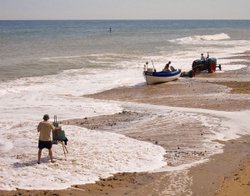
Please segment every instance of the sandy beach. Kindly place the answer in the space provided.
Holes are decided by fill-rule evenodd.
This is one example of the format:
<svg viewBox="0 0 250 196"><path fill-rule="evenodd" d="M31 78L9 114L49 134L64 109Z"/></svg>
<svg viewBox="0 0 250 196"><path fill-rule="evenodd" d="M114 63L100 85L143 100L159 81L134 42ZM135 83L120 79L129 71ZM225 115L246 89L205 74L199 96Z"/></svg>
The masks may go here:
<svg viewBox="0 0 250 196"><path fill-rule="evenodd" d="M171 167L176 167L190 164L197 160L197 165L176 171L163 171L140 173L118 173L111 177L105 179L101 179L94 184L78 185L73 186L65 190L30 190L0 191L0 195L136 195L140 196L149 195L195 195L199 196L226 195L237 195L246 196L250 194L250 136L242 136L235 140L223 141L212 141L215 152L222 144L224 152L213 155L213 150L207 150L204 146L204 141L208 137L212 135L211 130L200 122L198 118L214 118L215 122L219 123L222 117L214 116L214 113L206 114L206 110L218 112L236 112L246 110L250 110L250 82L249 78L250 74L250 51L239 55L241 59L245 59L244 63L248 66L239 70L220 73L208 74L198 74L193 78L183 78L172 82L149 86L145 84L141 84L137 86L118 88L85 96L90 98L117 101L131 104L127 109L122 112L111 115L105 115L94 117L83 116L81 119L72 119L62 122L63 125L75 125L87 128L91 130L98 130L119 133L138 140L147 141L160 146L166 150L166 155L167 165ZM155 106L155 110L162 106L171 107L190 108L205 111L202 115L194 118L191 114L183 117L180 111L169 112L169 119L162 116L133 109L133 104L142 104ZM182 116L183 121L179 122L179 116ZM211 145L211 141L208 141L205 145ZM214 129L218 129L215 125Z"/></svg>

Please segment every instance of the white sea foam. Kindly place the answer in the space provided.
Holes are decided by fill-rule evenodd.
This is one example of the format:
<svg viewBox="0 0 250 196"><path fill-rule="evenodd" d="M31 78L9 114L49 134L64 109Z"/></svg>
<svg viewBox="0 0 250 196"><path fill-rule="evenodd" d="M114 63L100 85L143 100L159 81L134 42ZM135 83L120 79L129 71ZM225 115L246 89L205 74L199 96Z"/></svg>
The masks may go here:
<svg viewBox="0 0 250 196"><path fill-rule="evenodd" d="M13 143L12 150L5 151L1 151L0 163L1 167L0 172L0 189L6 189L11 190L16 188L35 189L59 189L66 188L74 184L81 184L94 182L100 178L107 177L118 172L141 172L156 169L165 165L164 156L165 150L159 146L147 142L143 142L128 138L122 135L112 133L95 131L73 126L64 126L64 129L67 130L67 136L69 139L67 161L64 160L64 155L60 144L53 146L54 155L56 162L55 164L49 163L46 156L47 152L43 153L42 160L40 165L36 165L37 143L37 133L34 126L35 122L29 122L22 126L16 125L13 121L13 126L6 130L3 135L4 138L9 138Z"/></svg>
<svg viewBox="0 0 250 196"><path fill-rule="evenodd" d="M71 56L60 56L46 57L41 58L40 60L48 61L53 60L59 60L72 59L84 57L84 55L73 55Z"/></svg>
<svg viewBox="0 0 250 196"><path fill-rule="evenodd" d="M180 43L184 44L196 42L211 41L226 40L230 39L230 36L229 35L224 33L219 33L221 34L207 35L197 35L185 37L172 40L168 40L171 42Z"/></svg>
<svg viewBox="0 0 250 196"><path fill-rule="evenodd" d="M241 69L245 67L246 67L246 65L240 64L235 65L231 64L227 64L225 65L224 63L224 66L222 62L221 65L222 63L222 72L227 71L231 70L229 71Z"/></svg>
<svg viewBox="0 0 250 196"><path fill-rule="evenodd" d="M3 153L9 152L13 147L13 145L11 141L2 139L0 143L0 152Z"/></svg>
<svg viewBox="0 0 250 196"><path fill-rule="evenodd" d="M209 149L213 153L221 153L223 145L216 143L210 141L219 140L226 141L239 138L243 135L250 135L250 128L249 130L250 123L249 119L250 115L250 110L241 111L237 112L231 112L211 110L206 109L192 108L172 107L166 106L162 106L146 104L137 104L129 103L128 108L140 110L153 113L160 115L166 115L171 118L181 120L179 121L185 122L185 118L191 119L195 119L202 123L206 127L207 127L212 134L207 135L206 141L204 141L205 149ZM250 99L249 94L246 98ZM170 167L165 170L170 170Z"/></svg>
<svg viewBox="0 0 250 196"><path fill-rule="evenodd" d="M103 73L102 77L98 77L98 70L89 70L89 74L81 74L81 72L86 73L85 69L81 70L69 70L56 75L50 76L24 78L0 84L1 89L5 92L0 97L0 120L1 141L0 149L1 153L0 186L1 189L13 189L17 187L21 188L36 189L47 189L64 188L76 183L82 183L93 182L100 177L107 177L113 173L127 171L145 171L156 169L167 163L163 161L164 149L146 142L141 142L127 138L121 135L97 132L75 127L65 127L68 136L70 140L69 150L70 152L67 164L60 163L63 156L58 160L56 165L45 164L40 166L36 166L37 142L36 124L41 120L43 113L57 114L60 120L67 119L93 116L120 112L124 109L118 104L106 101L98 101L82 97L84 94L96 92L125 84L134 84L128 79L133 70L124 70L123 74L124 78L120 77L120 71L113 70ZM62 150L58 145L55 149L55 155L62 155ZM140 72L138 72L141 78L137 76L139 80L143 79ZM113 75L113 80L110 82L110 75ZM83 137L79 142L79 136ZM54 171L57 175L53 175Z"/></svg>
<svg viewBox="0 0 250 196"><path fill-rule="evenodd" d="M236 62L244 61L244 59L228 59L224 57L236 56L234 54L241 53L247 51L250 43L249 40L232 40L229 35L224 33L209 35L199 35L191 36L170 40L170 42L176 43L182 45L196 45L191 50L187 47L187 51L180 51L171 56L173 62L183 68L183 70L187 70L191 69L191 66L195 56L199 59L199 54L209 52L211 57L217 58L217 63L222 65L224 71L240 69L247 66L243 64L239 65L238 63L232 64ZM168 55L163 52L163 56Z"/></svg>
<svg viewBox="0 0 250 196"><path fill-rule="evenodd" d="M167 106L162 106L143 104L136 104L128 103L133 107L146 109L148 111L154 112L159 114L163 114L169 111L180 112L184 114L184 115L191 114L190 117L195 118L201 122L202 122L204 126L210 127L212 131L215 130L214 135L211 136L210 140L218 139L219 140L227 141L232 139L236 139L243 135L250 135L250 129L248 128L250 125L250 121L248 120L250 116L250 110L241 111L237 112L231 112L211 110L206 109L192 108L173 107ZM206 117L198 115L203 113ZM213 116L217 117L219 118L214 118ZM215 129L216 126L219 129ZM249 96L248 94L248 98L250 98Z"/></svg>

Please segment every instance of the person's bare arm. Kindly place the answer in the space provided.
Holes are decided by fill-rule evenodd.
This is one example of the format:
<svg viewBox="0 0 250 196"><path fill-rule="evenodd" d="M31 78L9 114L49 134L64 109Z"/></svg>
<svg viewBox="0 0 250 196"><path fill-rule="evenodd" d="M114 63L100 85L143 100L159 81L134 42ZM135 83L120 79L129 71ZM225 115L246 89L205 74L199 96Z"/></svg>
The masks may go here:
<svg viewBox="0 0 250 196"><path fill-rule="evenodd" d="M40 132L40 123L37 127L37 132Z"/></svg>

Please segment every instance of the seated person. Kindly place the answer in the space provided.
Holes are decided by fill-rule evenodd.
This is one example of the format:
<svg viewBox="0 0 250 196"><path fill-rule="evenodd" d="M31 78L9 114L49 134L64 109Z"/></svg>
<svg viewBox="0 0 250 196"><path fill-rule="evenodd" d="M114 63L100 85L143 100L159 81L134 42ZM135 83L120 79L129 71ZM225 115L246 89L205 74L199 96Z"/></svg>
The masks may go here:
<svg viewBox="0 0 250 196"><path fill-rule="evenodd" d="M177 70L172 66L170 66L170 71L173 72Z"/></svg>
<svg viewBox="0 0 250 196"><path fill-rule="evenodd" d="M169 61L165 66L163 70L163 71L168 72L170 72L169 65L170 67L171 61Z"/></svg>

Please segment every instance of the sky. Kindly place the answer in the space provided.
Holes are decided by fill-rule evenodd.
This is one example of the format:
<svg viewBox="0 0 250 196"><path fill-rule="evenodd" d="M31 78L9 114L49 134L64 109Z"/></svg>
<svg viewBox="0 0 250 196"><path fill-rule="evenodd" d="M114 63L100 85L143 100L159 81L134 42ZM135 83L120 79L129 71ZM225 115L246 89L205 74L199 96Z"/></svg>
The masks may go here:
<svg viewBox="0 0 250 196"><path fill-rule="evenodd" d="M250 6L250 0L0 0L0 20L21 20L25 19L29 20L44 19L87 19L87 20L92 19L250 19L250 14L249 10Z"/></svg>

